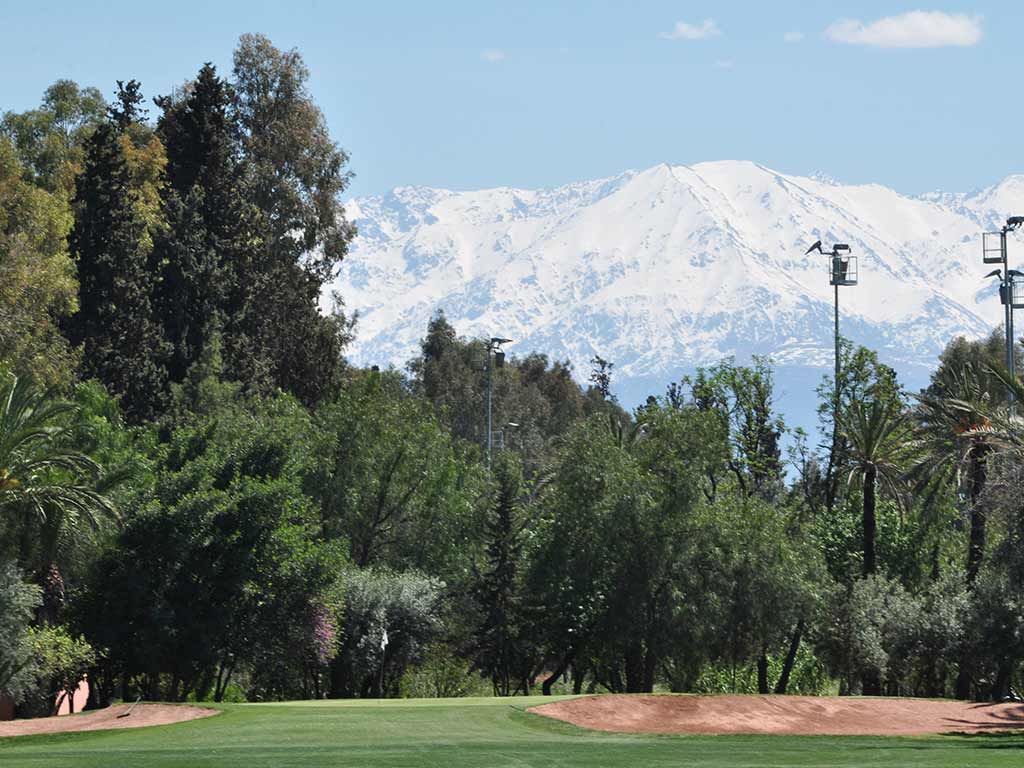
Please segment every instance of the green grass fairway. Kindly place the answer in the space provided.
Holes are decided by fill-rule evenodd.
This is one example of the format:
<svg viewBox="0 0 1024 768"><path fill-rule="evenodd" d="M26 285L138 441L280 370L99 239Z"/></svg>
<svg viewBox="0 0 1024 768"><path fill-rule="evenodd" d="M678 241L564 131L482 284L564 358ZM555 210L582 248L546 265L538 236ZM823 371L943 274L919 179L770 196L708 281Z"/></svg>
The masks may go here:
<svg viewBox="0 0 1024 768"><path fill-rule="evenodd" d="M156 728L0 739L0 764L3 768L71 766L143 766L147 768L213 766L335 766L437 768L476 766L483 768L546 766L572 767L711 766L726 768L792 766L921 766L958 768L1024 766L1024 735L909 738L727 736L716 737L616 735L586 731L524 712L524 707L547 700L537 699L495 699L296 702L287 704L225 705L223 714L207 719Z"/></svg>

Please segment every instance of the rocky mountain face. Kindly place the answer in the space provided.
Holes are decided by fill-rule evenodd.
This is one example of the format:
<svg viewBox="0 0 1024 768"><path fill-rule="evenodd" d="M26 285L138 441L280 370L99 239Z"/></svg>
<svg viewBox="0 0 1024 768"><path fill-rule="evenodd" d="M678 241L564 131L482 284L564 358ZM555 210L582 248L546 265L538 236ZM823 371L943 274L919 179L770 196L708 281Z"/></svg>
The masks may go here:
<svg viewBox="0 0 1024 768"><path fill-rule="evenodd" d="M465 192L419 187L400 187L385 195L351 200L345 207L360 233L333 286L360 317L352 358L356 363L402 366L414 355L431 313L442 308L460 334L512 337L511 353L537 350L572 362L583 380L595 353L615 363L615 388L624 404L635 404L695 368L731 356L741 363L758 354L771 356L777 366L782 408L794 423L807 424L814 404L813 389L831 366L833 294L828 282L828 258L804 251L816 240L850 243L859 265L859 285L840 289L841 331L849 339L877 350L914 387L922 385L946 342L955 335L983 336L1001 321L996 282L983 280L980 232L998 227L1008 215L1024 212L1024 177L1012 176L993 187L969 194L938 193L910 198L880 185L846 186L822 177L787 176L754 163L726 161L684 166L662 165L609 178L541 190L502 188Z"/></svg>

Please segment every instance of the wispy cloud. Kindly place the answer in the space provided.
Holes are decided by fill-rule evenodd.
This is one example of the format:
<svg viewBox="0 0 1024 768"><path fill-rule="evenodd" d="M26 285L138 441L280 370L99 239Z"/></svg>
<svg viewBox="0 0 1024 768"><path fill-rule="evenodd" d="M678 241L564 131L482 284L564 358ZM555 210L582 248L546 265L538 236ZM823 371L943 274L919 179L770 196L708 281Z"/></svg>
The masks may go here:
<svg viewBox="0 0 1024 768"><path fill-rule="evenodd" d="M802 41L804 38L804 34L797 30L792 30L786 32L783 37L784 42L789 43L796 43Z"/></svg>
<svg viewBox="0 0 1024 768"><path fill-rule="evenodd" d="M721 69L733 69L735 66L735 61L732 59L720 59L715 61L715 67Z"/></svg>
<svg viewBox="0 0 1024 768"><path fill-rule="evenodd" d="M826 39L839 43L894 48L933 48L950 46L963 47L976 45L982 38L982 17L963 14L950 14L938 11L922 11L918 10L895 16L886 17L867 23L854 19L839 19L825 30Z"/></svg>
<svg viewBox="0 0 1024 768"><path fill-rule="evenodd" d="M481 52L481 58L485 61L491 63L497 63L506 60L506 54L504 51L497 49L487 49Z"/></svg>
<svg viewBox="0 0 1024 768"><path fill-rule="evenodd" d="M660 33L659 37L670 40L701 40L719 36L721 31L716 24L713 19L706 19L698 25L692 25L682 21L678 21L670 32L664 33Z"/></svg>

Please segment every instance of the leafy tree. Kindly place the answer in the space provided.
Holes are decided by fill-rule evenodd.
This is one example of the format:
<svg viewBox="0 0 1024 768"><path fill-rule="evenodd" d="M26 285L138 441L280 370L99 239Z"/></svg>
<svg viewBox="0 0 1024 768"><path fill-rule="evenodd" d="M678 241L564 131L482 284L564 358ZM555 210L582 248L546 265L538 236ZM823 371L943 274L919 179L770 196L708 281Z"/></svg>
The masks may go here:
<svg viewBox="0 0 1024 768"><path fill-rule="evenodd" d="M64 200L70 199L74 192L74 179L84 166L84 143L89 134L105 120L107 105L99 89L79 86L72 80L59 80L45 90L40 108L21 113L5 112L0 120L0 133L10 138L22 162L26 181L34 184Z"/></svg>
<svg viewBox="0 0 1024 768"><path fill-rule="evenodd" d="M42 601L39 588L24 581L20 572L12 562L0 560L0 693L10 696L17 704L31 691L35 672L32 639L30 624L34 611Z"/></svg>
<svg viewBox="0 0 1024 768"><path fill-rule="evenodd" d="M476 524L473 506L480 480L479 468L470 466L430 412L429 405L405 394L389 376L372 372L355 381L334 402L320 408L315 417L318 466L310 486L319 503L324 536L349 542L352 562L361 567L377 565L400 569L417 568L436 574L454 574L464 570L470 554L465 540Z"/></svg>
<svg viewBox="0 0 1024 768"><path fill-rule="evenodd" d="M551 362L545 355L531 354L521 358L508 356L504 366L493 371L493 423L504 450L516 453L521 460L527 477L533 477L555 456L557 439L585 414L611 411L624 421L629 419L620 408L585 393L574 379L569 362ZM412 390L431 402L441 422L457 437L482 447L486 442L485 396L487 351L484 340L460 338L440 310L432 317L420 346L421 354L409 363Z"/></svg>
<svg viewBox="0 0 1024 768"><path fill-rule="evenodd" d="M772 693L773 685L769 678L770 656L798 652L790 649L795 627L801 628L817 607L816 585L822 580L823 569L811 540L786 513L756 496L733 493L721 499L714 507L714 539L719 561L715 566L723 571L722 598L724 610L719 628L722 635L712 644L718 651L717 657L728 664L735 679L736 669L755 659L758 675L757 693ZM794 659L788 659L779 671L775 693L786 693Z"/></svg>
<svg viewBox="0 0 1024 768"><path fill-rule="evenodd" d="M836 585L825 603L826 613L819 629L819 648L841 680L841 693L863 692L868 695L881 694L881 681L890 673L890 666L895 660L895 649L902 645L909 628L919 621L920 605L895 581L872 575L847 587Z"/></svg>
<svg viewBox="0 0 1024 768"><path fill-rule="evenodd" d="M691 413L657 406L646 411L642 439L623 441L607 428L607 418L594 417L570 432L545 495L528 582L545 619L539 626L558 675L572 664L612 691L650 692L659 666L682 641L679 635L691 629L683 617L700 605L701 553L695 549L694 488L695 469L686 448Z"/></svg>
<svg viewBox="0 0 1024 768"><path fill-rule="evenodd" d="M97 562L88 591L78 605L78 623L96 645L110 650L95 676L102 700L112 696L116 681L138 679L145 697L181 700L194 691L221 700L235 674L250 668L268 648L280 648L283 628L295 626L317 629L309 617L325 601L339 561L331 550L316 543L315 507L301 491L302 478L311 463L308 448L309 419L295 401L283 396L266 401L228 400L211 416L198 417L174 430L168 443L159 449L154 489L141 495L114 547ZM280 693L269 681L263 681L263 692ZM114 603L105 598L112 591L121 597Z"/></svg>
<svg viewBox="0 0 1024 768"><path fill-rule="evenodd" d="M340 651L332 666L332 682L330 697L379 696L395 692L408 666L421 661L430 644L439 636L442 626L442 582L413 572L397 573L369 568L349 571L344 578L345 609L344 640Z"/></svg>
<svg viewBox="0 0 1024 768"><path fill-rule="evenodd" d="M82 637L74 637L62 626L43 626L30 630L34 659L33 665L35 684L27 705L29 711L41 715L55 715L64 701L68 703L69 712L73 712L75 692L90 668L96 663L97 653Z"/></svg>
<svg viewBox="0 0 1024 768"><path fill-rule="evenodd" d="M1006 388L998 376L990 372L993 368L1005 367L1006 357L1004 328L994 328L989 336L983 339L970 340L961 336L950 340L939 357L939 364L931 374L929 384L922 393L927 396L947 396L960 390L964 384L962 380L965 369L972 371L975 379L973 385L981 399L998 402L1006 397ZM1014 345L1018 361L1022 360L1020 345Z"/></svg>
<svg viewBox="0 0 1024 768"><path fill-rule="evenodd" d="M0 134L0 359L19 375L31 377L46 385L64 384L68 381L76 363L75 355L59 331L58 322L76 309L77 287L66 240L71 223L70 211L65 201L59 196L24 180L25 168L19 163L13 144Z"/></svg>
<svg viewBox="0 0 1024 768"><path fill-rule="evenodd" d="M757 494L765 498L774 498L781 490L782 473L781 440L786 428L782 419L774 410L774 380L769 360L756 357L752 366L737 366L729 359L709 369L699 369L694 377L686 377L673 396L677 406L683 405L682 392L689 388L693 405L703 411L714 414L718 421L721 437L729 446L721 469L726 469L745 495ZM707 474L713 497L720 482L719 471L709 465Z"/></svg>
<svg viewBox="0 0 1024 768"><path fill-rule="evenodd" d="M400 683L400 695L404 698L457 698L472 695L485 695L490 692L490 688L481 688L482 681L472 671L468 662L454 654L449 646L443 643L434 643L426 648L421 661L406 671Z"/></svg>
<svg viewBox="0 0 1024 768"><path fill-rule="evenodd" d="M241 321L249 339L261 350L272 382L309 404L319 401L336 387L342 351L350 328L339 312L323 317L318 309L321 290L345 255L356 230L346 219L338 198L348 185L351 176L345 169L349 156L331 140L322 114L305 89L309 73L297 51L280 52L263 35L242 35L233 60L234 105L246 169L247 191L257 212L259 237L248 278L253 281Z"/></svg>

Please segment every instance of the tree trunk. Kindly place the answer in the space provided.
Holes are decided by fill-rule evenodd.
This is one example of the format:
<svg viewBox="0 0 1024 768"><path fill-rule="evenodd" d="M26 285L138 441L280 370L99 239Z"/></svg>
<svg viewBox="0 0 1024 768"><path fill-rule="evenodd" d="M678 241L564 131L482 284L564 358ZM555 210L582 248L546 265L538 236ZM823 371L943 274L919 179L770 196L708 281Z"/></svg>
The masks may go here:
<svg viewBox="0 0 1024 768"><path fill-rule="evenodd" d="M762 646L762 650L757 663L758 685L758 690L759 694L769 694L768 671L768 667L767 646Z"/></svg>
<svg viewBox="0 0 1024 768"><path fill-rule="evenodd" d="M863 545L864 549L863 574L865 578L874 574L876 570L875 543L876 539L876 501L875 497L876 477L877 469L872 465L868 465L864 470L863 491Z"/></svg>
<svg viewBox="0 0 1024 768"><path fill-rule="evenodd" d="M992 692L992 700L997 702L1002 700L1010 694L1010 687L1012 666L1007 658L1002 658L999 663L995 683Z"/></svg>
<svg viewBox="0 0 1024 768"><path fill-rule="evenodd" d="M981 499L987 479L987 469L984 445L972 449L970 467L970 481L971 485L970 494L971 502L970 525L970 533L966 573L968 588L973 586L984 557L987 534L987 514Z"/></svg>
<svg viewBox="0 0 1024 768"><path fill-rule="evenodd" d="M574 653L571 649L563 658L556 669L542 682L542 694L550 697L552 685L557 681L559 677L563 675L573 660Z"/></svg>
<svg viewBox="0 0 1024 768"><path fill-rule="evenodd" d="M625 671L625 693L641 693L646 692L644 689L644 673L643 653L642 648L639 643L634 643L627 648L624 661Z"/></svg>
<svg viewBox="0 0 1024 768"><path fill-rule="evenodd" d="M581 694L586 675L586 668L579 667L574 664L573 666L572 679L572 689L574 695L580 695Z"/></svg>
<svg viewBox="0 0 1024 768"><path fill-rule="evenodd" d="M970 698L972 683L972 672L969 654L965 651L961 655L959 670L955 684L954 695L956 699L962 700L966 700Z"/></svg>
<svg viewBox="0 0 1024 768"><path fill-rule="evenodd" d="M871 671L865 673L862 677L862 694L866 696L876 696L881 695L882 691L880 676L876 671Z"/></svg>
<svg viewBox="0 0 1024 768"><path fill-rule="evenodd" d="M987 535L987 515L982 504L976 504L972 507L970 523L970 534L966 574L967 584L973 586L983 561Z"/></svg>
<svg viewBox="0 0 1024 768"><path fill-rule="evenodd" d="M652 642L644 656L643 679L642 684L644 693L653 693L654 681L657 663L657 659L656 654L650 649L655 646Z"/></svg>
<svg viewBox="0 0 1024 768"><path fill-rule="evenodd" d="M774 692L781 695L786 694L790 677L795 664L796 658L805 628L805 622L802 617L798 622L792 636L791 640L776 687Z"/></svg>

